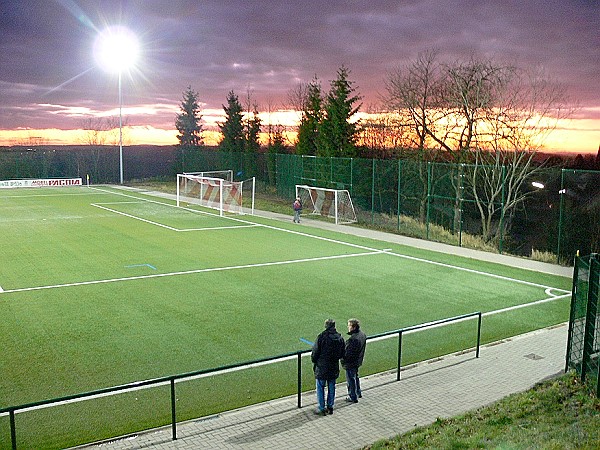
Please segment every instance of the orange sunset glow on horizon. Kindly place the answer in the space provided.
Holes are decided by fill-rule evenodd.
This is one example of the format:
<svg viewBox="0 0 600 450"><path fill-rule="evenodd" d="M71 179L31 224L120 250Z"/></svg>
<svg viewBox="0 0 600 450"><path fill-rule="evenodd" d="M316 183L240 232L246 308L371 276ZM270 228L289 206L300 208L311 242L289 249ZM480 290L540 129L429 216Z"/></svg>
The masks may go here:
<svg viewBox="0 0 600 450"><path fill-rule="evenodd" d="M548 136L540 150L551 153L594 154L598 152L600 141L600 120L586 119L562 120ZM83 145L90 144L89 135L90 131L81 129L52 129L32 129L0 130L0 146L8 147L13 146L67 145ZM155 145L159 146L176 145L178 132L174 127L170 129L147 125L143 126L132 126L124 125L123 130L123 145ZM299 114L294 111L282 111L278 113L260 114L263 125L262 142L266 143L267 137L264 131L268 123L275 125L282 125L288 131L284 133L290 144L295 142ZM221 136L218 130L218 124L224 118L213 113L203 117L203 138L206 145L218 145ZM99 133L103 135L101 143L108 145L117 145L116 138L119 130L109 130ZM368 117L364 113L361 117Z"/></svg>

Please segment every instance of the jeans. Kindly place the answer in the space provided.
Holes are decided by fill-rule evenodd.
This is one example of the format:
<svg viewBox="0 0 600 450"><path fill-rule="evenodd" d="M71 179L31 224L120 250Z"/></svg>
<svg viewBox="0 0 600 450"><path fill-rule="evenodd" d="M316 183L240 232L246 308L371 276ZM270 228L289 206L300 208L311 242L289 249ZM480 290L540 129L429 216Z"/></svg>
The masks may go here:
<svg viewBox="0 0 600 450"><path fill-rule="evenodd" d="M335 389L336 379L330 380L316 379L316 386L317 398L320 411L324 411L327 407L332 409L334 405L335 395ZM327 402L325 406L325 387L327 384Z"/></svg>
<svg viewBox="0 0 600 450"><path fill-rule="evenodd" d="M357 401L359 396L361 398L361 391L358 370L358 368L346 368L346 375L347 383L348 397L353 401Z"/></svg>
<svg viewBox="0 0 600 450"><path fill-rule="evenodd" d="M293 221L296 223L300 223L300 215L301 211L299 210L295 210L294 213L294 217Z"/></svg>

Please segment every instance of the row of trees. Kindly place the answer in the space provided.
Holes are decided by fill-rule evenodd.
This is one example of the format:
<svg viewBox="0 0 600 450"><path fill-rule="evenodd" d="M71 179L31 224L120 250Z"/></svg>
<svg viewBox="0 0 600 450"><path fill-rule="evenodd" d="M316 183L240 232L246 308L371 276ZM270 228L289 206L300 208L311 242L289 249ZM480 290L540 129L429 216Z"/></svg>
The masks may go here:
<svg viewBox="0 0 600 450"><path fill-rule="evenodd" d="M509 227L515 211L532 192L524 186L543 168L534 158L544 139L557 126L558 122L573 113L562 89L549 81L547 77L511 66L473 57L449 63L441 62L435 50L421 54L407 65L387 74L381 108L373 108L368 118L362 121L357 120L361 99L346 67L340 67L326 94L317 78L290 91L288 98L291 109L301 112L294 152L299 154L332 157L381 156L385 154L422 160L451 162L463 167L454 180L456 229L460 220L461 202L467 190L481 216L482 235L486 240L498 239ZM235 93L231 91L224 106L226 119L219 127L223 137L219 147L225 151L254 153L258 151L261 124L256 103L251 103L249 94L245 113ZM197 92L187 89L176 124L182 150L198 148L202 142ZM427 173L422 173L423 181L427 180ZM274 148L269 138L269 151ZM423 189L432 188L423 182ZM278 144L284 144L280 134Z"/></svg>
<svg viewBox="0 0 600 450"><path fill-rule="evenodd" d="M325 94L317 77L307 84L301 84L288 95L294 109L302 113L297 133L296 153L324 156L357 156L357 139L359 132L359 123L353 119L362 105L358 103L361 97L353 93L357 90L349 79L349 70L343 66L338 70L336 80L332 81L330 91ZM261 120L259 116L258 104L252 101L249 91L247 96L246 109L244 109L234 91L230 91L227 96L227 105L223 105L226 120L218 126L222 136L219 148L224 151L255 153L260 149ZM181 105L181 113L177 115L175 124L178 131L179 147L183 153L197 149L203 145L202 136L203 131L197 93L189 87L184 93ZM285 148L284 127L268 124L268 151L281 152Z"/></svg>

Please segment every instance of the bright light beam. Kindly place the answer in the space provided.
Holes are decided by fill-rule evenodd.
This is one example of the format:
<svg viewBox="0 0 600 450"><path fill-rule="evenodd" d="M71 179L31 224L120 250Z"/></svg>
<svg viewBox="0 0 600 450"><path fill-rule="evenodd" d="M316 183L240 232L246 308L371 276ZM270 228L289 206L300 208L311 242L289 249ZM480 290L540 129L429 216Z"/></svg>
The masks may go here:
<svg viewBox="0 0 600 450"><path fill-rule="evenodd" d="M99 34L95 42L94 50L95 56L101 67L110 72L118 72L119 114L119 145L120 167L120 184L124 183L123 172L122 117L122 71L134 66L137 60L139 53L139 44L137 38L131 31L121 25L108 28Z"/></svg>
<svg viewBox="0 0 600 450"><path fill-rule="evenodd" d="M101 67L107 71L120 74L122 71L134 66L139 55L139 43L137 37L127 28L119 26L109 27L99 34L95 42L94 51L96 59Z"/></svg>

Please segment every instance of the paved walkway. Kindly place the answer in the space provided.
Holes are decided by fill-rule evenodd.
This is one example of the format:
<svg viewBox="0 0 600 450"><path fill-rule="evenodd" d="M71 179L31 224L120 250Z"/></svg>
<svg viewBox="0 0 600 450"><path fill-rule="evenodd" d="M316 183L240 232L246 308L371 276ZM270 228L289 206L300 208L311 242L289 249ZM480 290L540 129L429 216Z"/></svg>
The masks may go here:
<svg viewBox="0 0 600 450"><path fill-rule="evenodd" d="M302 400L303 408L298 409L296 395L200 419L177 424L177 440L172 441L171 426L97 444L81 447L89 449L292 449L357 449L383 438L390 437L433 422L438 418L451 417L493 402L513 393L524 391L540 381L563 373L568 325L562 325L526 334L482 347L478 359L473 352L454 354L408 367L401 374L401 380L397 383L395 371L362 378L363 397L358 404L344 403L345 385L338 385L334 415L323 417L314 415L316 400L314 392L305 393Z"/></svg>
<svg viewBox="0 0 600 450"><path fill-rule="evenodd" d="M177 424L177 440L173 441L171 426L82 447L88 449L258 449L276 448L297 449L355 449L433 422L438 418L451 417L493 402L513 393L524 391L541 381L561 373L564 368L568 325L562 325L533 332L482 347L479 358L472 352L454 354L408 367L402 371L401 381L396 382L396 372L373 375L362 379L363 397L358 404L344 403L345 385L338 385L335 414L324 417L314 415L316 400L314 391L303 394L303 408L297 408L297 396L292 396L208 417ZM323 221L303 220L303 226L314 226L424 248L571 277L572 269L508 256L485 253L354 227L341 227ZM270 213L260 212L263 216L289 221L292 217Z"/></svg>

